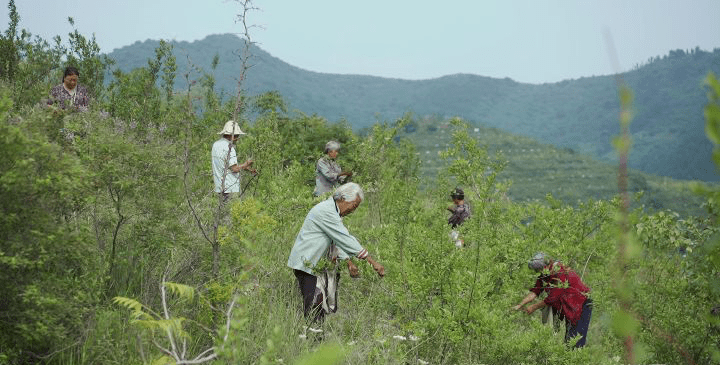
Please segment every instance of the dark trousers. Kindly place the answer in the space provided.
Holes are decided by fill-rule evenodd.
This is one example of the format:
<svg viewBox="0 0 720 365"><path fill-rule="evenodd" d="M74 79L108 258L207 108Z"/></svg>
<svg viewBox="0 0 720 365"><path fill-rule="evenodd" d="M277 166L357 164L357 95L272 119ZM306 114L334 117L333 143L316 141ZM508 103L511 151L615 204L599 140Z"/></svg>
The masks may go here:
<svg viewBox="0 0 720 365"><path fill-rule="evenodd" d="M321 324L324 319L324 312L322 308L322 293L319 298L316 298L316 291L317 277L300 270L294 269L294 273L298 282L299 288L303 299L304 313L306 319L310 324L314 323Z"/></svg>
<svg viewBox="0 0 720 365"><path fill-rule="evenodd" d="M572 325L566 318L566 329L565 340L566 342L570 339L580 334L582 336L575 345L575 348L580 348L584 346L586 342L587 333L591 317L592 309L592 299L587 299L583 305L581 315L576 325Z"/></svg>

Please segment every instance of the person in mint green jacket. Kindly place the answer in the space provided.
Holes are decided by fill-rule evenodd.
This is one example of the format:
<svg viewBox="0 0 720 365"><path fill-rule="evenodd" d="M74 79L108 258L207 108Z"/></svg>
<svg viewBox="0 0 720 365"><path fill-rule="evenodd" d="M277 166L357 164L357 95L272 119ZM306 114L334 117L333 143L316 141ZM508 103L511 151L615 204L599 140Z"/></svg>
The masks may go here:
<svg viewBox="0 0 720 365"><path fill-rule="evenodd" d="M346 260L351 277L359 277L359 270L349 258L353 257L367 261L382 278L385 273L384 267L372 259L367 250L363 248L356 238L352 236L342 222L342 217L352 213L361 203L364 197L361 187L355 183L348 183L337 188L331 197L317 204L309 211L297 236L289 257L287 264L294 272L303 298L304 312L306 319L311 323L322 323L325 314L336 311L336 291L340 273L327 271L317 272L313 269L324 256L333 263L338 260Z"/></svg>

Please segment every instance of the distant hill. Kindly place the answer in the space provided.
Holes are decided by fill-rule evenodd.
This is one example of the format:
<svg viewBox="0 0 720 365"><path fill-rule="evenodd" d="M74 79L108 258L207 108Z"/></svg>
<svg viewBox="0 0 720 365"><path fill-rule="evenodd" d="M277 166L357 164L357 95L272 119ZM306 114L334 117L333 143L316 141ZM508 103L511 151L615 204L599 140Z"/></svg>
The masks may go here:
<svg viewBox="0 0 720 365"><path fill-rule="evenodd" d="M514 201L528 201L537 200L544 201L548 193L556 199L572 205L592 199L610 199L618 195L617 165L597 161L584 154L576 152L568 148L560 148L542 143L527 137L518 136L497 128L479 127L469 131L471 136L487 149L491 156L498 156L509 163L497 178L498 182L512 181L507 196ZM692 193L690 182L648 174L631 169L628 174L628 189L632 197L631 209L641 208L647 211L670 209L684 216L699 216L706 213L701 205L704 201L703 197ZM451 128L445 123L434 129L431 124L420 122L412 133L403 133L400 137L409 139L416 147L421 164L420 171L424 181L429 185L446 164L439 154L449 147L451 142Z"/></svg>
<svg viewBox="0 0 720 365"><path fill-rule="evenodd" d="M617 90L614 76L589 77L539 85L517 83L509 78L499 79L467 74L451 75L429 80L403 80L369 76L326 74L308 71L290 65L257 47L251 47L253 66L248 73L246 87L251 95L273 90L280 92L292 108L308 114L318 114L333 122L344 118L356 129L367 127L377 121L394 120L409 111L420 117L436 116L438 120L450 116L457 116L480 125L497 128L536 139L541 142L581 152L607 162L615 161L610 139L619 133ZM683 179L714 181L720 180L710 157L712 146L704 135L703 107L707 101L702 81L709 71L720 74L720 48L710 52L695 49L690 51L676 50L662 57L656 57L622 76L635 93L634 118L631 128L634 142L629 166L649 173ZM196 42L173 42L180 75L187 72L187 59L209 72L213 55L218 55L220 62L215 72L217 91L224 90L226 95L234 95L237 86L236 77L240 68L239 50L243 49L243 40L233 35L213 35ZM115 50L110 55L124 72L144 65L153 54L158 41L148 40ZM177 89L184 89L183 80L178 76Z"/></svg>

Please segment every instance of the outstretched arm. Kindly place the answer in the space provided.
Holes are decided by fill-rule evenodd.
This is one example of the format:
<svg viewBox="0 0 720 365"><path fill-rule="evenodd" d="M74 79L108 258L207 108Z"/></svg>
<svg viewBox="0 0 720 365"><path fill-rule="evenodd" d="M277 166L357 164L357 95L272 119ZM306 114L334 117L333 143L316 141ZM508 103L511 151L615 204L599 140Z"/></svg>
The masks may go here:
<svg viewBox="0 0 720 365"><path fill-rule="evenodd" d="M538 295L533 292L530 292L519 304L513 307L514 310L519 310L526 304L534 300L537 296Z"/></svg>
<svg viewBox="0 0 720 365"><path fill-rule="evenodd" d="M239 165L235 164L229 167L233 173L238 173L242 170L246 170L252 173L256 173L256 172L251 166L255 163L251 159L247 159L243 164Z"/></svg>
<svg viewBox="0 0 720 365"><path fill-rule="evenodd" d="M373 268L377 272L380 277L383 277L385 273L385 269L382 265L375 261L368 255L365 259ZM349 259L347 259L348 270L351 277L356 278L360 276L358 267Z"/></svg>
<svg viewBox="0 0 720 365"><path fill-rule="evenodd" d="M528 314L532 314L535 310L543 308L548 305L544 301L540 300L542 301L538 301L538 302L528 306L525 310Z"/></svg>

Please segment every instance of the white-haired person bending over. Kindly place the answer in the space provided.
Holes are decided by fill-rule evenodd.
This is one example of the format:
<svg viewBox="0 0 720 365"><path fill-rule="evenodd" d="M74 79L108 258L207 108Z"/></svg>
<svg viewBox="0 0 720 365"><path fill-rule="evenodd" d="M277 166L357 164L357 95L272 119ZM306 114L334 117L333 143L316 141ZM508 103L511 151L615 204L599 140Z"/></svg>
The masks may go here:
<svg viewBox="0 0 720 365"><path fill-rule="evenodd" d="M385 270L383 266L372 259L367 250L348 231L342 221L342 217L350 214L360 205L364 198L363 191L357 183L348 183L337 188L331 197L317 204L309 211L297 236L289 257L287 265L294 271L303 300L305 318L311 324L316 323L321 324L326 313L335 312L337 307L337 285L340 275L336 270L313 270L322 258L326 258L333 264L340 260L346 260L350 276L359 277L359 270L349 258L353 257L367 261L380 277L384 276Z"/></svg>

